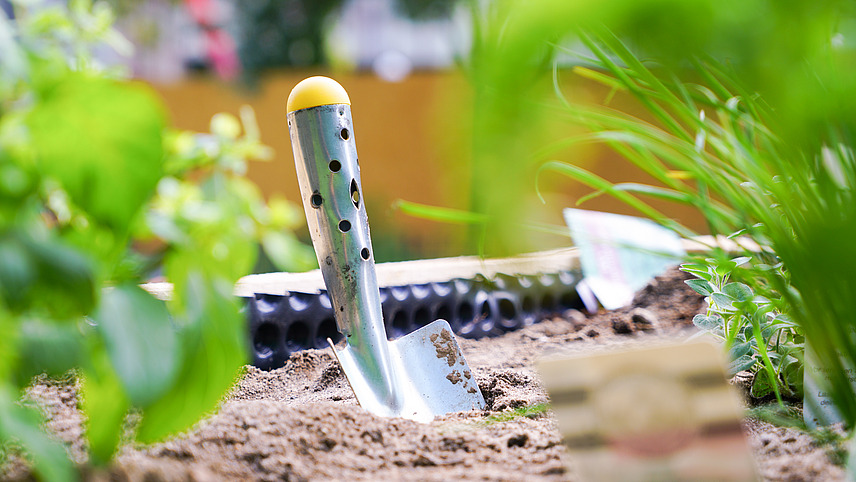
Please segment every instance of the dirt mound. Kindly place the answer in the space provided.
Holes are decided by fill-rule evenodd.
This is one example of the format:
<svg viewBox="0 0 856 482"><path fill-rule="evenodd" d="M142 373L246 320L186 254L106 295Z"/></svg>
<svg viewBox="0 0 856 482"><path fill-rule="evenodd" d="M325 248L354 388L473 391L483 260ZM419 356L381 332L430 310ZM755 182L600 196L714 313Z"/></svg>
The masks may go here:
<svg viewBox="0 0 856 482"><path fill-rule="evenodd" d="M266 372L249 366L222 405L219 412L183 436L146 448L127 446L111 467L97 470L86 466L87 457L82 437L82 419L76 407L77 383L73 377L57 382L39 378L28 393L43 406L49 418L48 427L67 445L74 460L82 465L83 477L92 480L166 480L170 481L249 480L575 480L572 470L565 463L565 452L553 416L540 404L549 401L534 368L540 358L557 354L585 354L617 345L655 342L660 337L692 330L691 318L702 309L702 299L683 283L686 276L674 269L639 292L631 305L619 310L588 315L574 310L500 337L480 340L458 340L488 404L487 410L446 415L429 424L377 417L360 409L331 349L305 351L293 355L284 367ZM744 425L765 480L843 480L843 470L831 463L829 451L804 433L749 419ZM25 463L13 456L0 473L2 479L21 480L30 476Z"/></svg>
<svg viewBox="0 0 856 482"><path fill-rule="evenodd" d="M421 480L444 480L468 478L474 464L492 466L487 472L479 471L479 475L497 479L536 479L540 476L564 474L564 469L560 461L561 442L554 428L544 420L524 418L498 427L484 423L481 413L458 414L426 425L402 419L386 419L336 403L322 403L301 407L283 407L281 403L261 400L225 402L215 421L185 436L146 450L123 455L110 476L135 480L210 480L226 478L248 480L383 480L398 479Z"/></svg>

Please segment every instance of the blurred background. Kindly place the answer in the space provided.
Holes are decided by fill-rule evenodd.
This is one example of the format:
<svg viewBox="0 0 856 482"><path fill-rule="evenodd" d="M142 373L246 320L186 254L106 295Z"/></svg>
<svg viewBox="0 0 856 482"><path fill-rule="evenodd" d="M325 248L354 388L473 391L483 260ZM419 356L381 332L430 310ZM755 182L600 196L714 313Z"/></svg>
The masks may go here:
<svg viewBox="0 0 856 482"><path fill-rule="evenodd" d="M292 87L305 77L325 74L338 80L350 93L362 179L377 261L386 261L477 254L472 227L414 218L394 208L398 199L435 206L478 212L478 191L492 190L496 196L509 196L516 217L554 230L515 229L515 239L486 254L505 254L567 246L572 243L563 231L562 208L573 206L590 189L556 176L539 181L546 204L537 199L535 168L508 171L518 159L500 159L494 164L472 163L473 150L485 147L472 139L475 123L485 121L473 117L475 98L470 63L480 1L425 0L109 0L119 15L118 28L136 48L128 59L106 52L102 61L120 63L159 92L169 108L174 127L205 132L215 112L237 113L241 105L251 105L256 112L263 142L276 151L271 162L251 162L248 174L267 197L277 194L299 204L298 188L285 118L285 102ZM577 146L573 149L554 153L552 158L581 164L613 182L648 180L642 173L599 146ZM572 94L575 102L602 102L609 96L613 105L624 102L603 86L569 74L558 77L564 91ZM532 151L572 134L563 122L539 122L536 132L521 132ZM504 186L472 186L492 177L481 175L475 169L507 170L516 184L513 192L503 193ZM694 229L705 231L701 218L691 209L654 204ZM605 195L583 205L588 209L634 214L630 209ZM297 234L308 243L306 228ZM520 165L532 166L531 160L519 159ZM551 84L532 87L551 90ZM621 108L633 111L632 104Z"/></svg>

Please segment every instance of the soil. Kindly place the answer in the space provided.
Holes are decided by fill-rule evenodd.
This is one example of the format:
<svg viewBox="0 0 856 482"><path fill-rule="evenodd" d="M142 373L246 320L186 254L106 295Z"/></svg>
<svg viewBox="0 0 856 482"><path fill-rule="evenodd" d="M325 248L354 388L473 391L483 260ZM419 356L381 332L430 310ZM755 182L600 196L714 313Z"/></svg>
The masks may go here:
<svg viewBox="0 0 856 482"><path fill-rule="evenodd" d="M85 479L94 480L454 480L459 479L561 481L576 479L551 412L530 408L549 401L533 366L540 357L553 353L586 353L621 344L649 343L665 336L687 336L695 332L690 319L703 309L702 299L683 284L684 274L673 269L641 290L629 307L587 315L575 310L496 338L477 340L458 339L488 404L486 411L451 414L426 424L374 416L361 409L330 350L309 350L293 355L284 367L267 372L249 366L216 413L187 433L169 441L149 447L126 446L111 467L99 470L88 466L85 445L81 437L82 417L76 406L77 383L73 378L57 381L37 379L28 395L44 407L50 429L65 443ZM806 433L749 418L742 423L763 480L845 480L843 468L833 463L836 453ZM26 465L14 457L0 473L0 478L18 480L31 477Z"/></svg>

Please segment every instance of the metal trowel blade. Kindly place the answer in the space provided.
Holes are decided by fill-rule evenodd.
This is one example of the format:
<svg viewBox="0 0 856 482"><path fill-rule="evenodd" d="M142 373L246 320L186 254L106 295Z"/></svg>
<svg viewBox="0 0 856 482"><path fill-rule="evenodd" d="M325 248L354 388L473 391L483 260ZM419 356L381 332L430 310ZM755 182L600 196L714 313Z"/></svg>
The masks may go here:
<svg viewBox="0 0 856 482"><path fill-rule="evenodd" d="M447 321L437 320L409 334L388 343L395 386L400 395L399 403L393 407L375 398L374 391L370 389L375 383L359 367L353 357L350 346L340 349L333 349L361 406L372 413L384 416L396 416L429 423L436 416L454 412L484 409L485 402L474 376L464 358Z"/></svg>

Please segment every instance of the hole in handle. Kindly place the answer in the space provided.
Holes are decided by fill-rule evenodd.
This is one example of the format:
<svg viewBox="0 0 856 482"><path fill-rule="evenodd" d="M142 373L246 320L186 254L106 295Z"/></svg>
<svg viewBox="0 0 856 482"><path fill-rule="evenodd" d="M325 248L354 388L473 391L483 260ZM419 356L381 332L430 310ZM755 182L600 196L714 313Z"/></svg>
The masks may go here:
<svg viewBox="0 0 856 482"><path fill-rule="evenodd" d="M368 248L363 247L365 248L362 248L360 253L363 260L368 260L370 256L370 253L368 249Z"/></svg>
<svg viewBox="0 0 856 482"><path fill-rule="evenodd" d="M317 192L316 192L311 195L310 199L310 203L313 208L319 208L323 202L323 197Z"/></svg>
<svg viewBox="0 0 856 482"><path fill-rule="evenodd" d="M338 225L339 230L344 233L349 231L351 228L351 224L349 221L345 220L341 220Z"/></svg>
<svg viewBox="0 0 856 482"><path fill-rule="evenodd" d="M353 204L358 210L360 206L360 195L356 181L352 179L350 187L351 197Z"/></svg>
<svg viewBox="0 0 856 482"><path fill-rule="evenodd" d="M329 166L330 171L334 172L339 172L341 169L341 164L339 161L334 159L335 160L331 160L328 166Z"/></svg>
<svg viewBox="0 0 856 482"><path fill-rule="evenodd" d="M340 134L341 138L346 141L349 139L350 135L348 129L344 128L342 130L341 128Z"/></svg>

